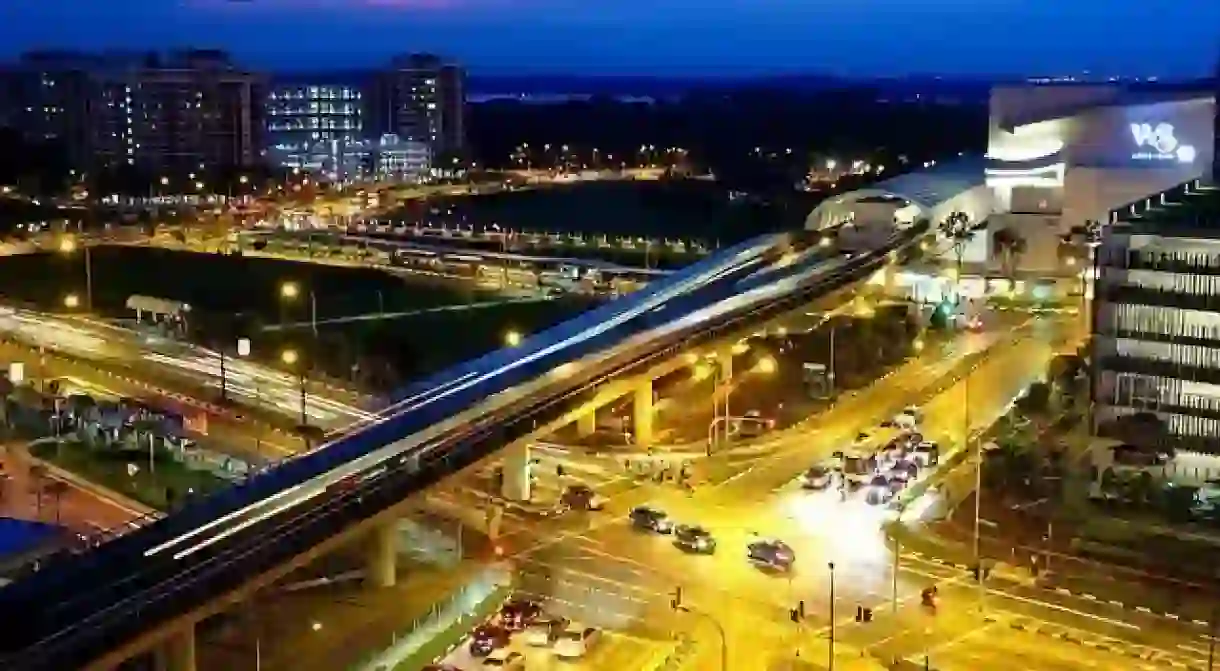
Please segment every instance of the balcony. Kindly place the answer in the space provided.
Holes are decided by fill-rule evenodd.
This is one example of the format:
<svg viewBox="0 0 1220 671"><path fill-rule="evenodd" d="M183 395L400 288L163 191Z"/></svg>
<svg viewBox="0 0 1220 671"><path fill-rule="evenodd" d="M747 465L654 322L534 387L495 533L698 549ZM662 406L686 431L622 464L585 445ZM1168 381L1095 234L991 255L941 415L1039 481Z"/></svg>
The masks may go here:
<svg viewBox="0 0 1220 671"><path fill-rule="evenodd" d="M1191 275L1206 275L1211 276L1220 275L1220 256L1200 254L1188 259L1176 258L1168 256L1154 258L1135 252L1124 254L1099 254L1099 265L1105 268L1112 268L1132 270L1146 270Z"/></svg>
<svg viewBox="0 0 1220 671"><path fill-rule="evenodd" d="M1186 335L1180 335L1143 331L1135 329L1113 328L1104 326L1098 329L1098 334L1110 338L1124 338L1142 341L1166 343L1207 347L1220 347L1220 332L1213 337Z"/></svg>
<svg viewBox="0 0 1220 671"><path fill-rule="evenodd" d="M1100 364L1102 370L1130 373L1173 379L1186 380L1211 384L1220 385L1220 368L1213 368L1182 364L1172 362L1112 354L1101 357Z"/></svg>
<svg viewBox="0 0 1220 671"><path fill-rule="evenodd" d="M1168 307L1189 310L1220 312L1220 294L1196 294L1124 285L1108 285L1103 284L1097 294L1099 301L1111 303Z"/></svg>

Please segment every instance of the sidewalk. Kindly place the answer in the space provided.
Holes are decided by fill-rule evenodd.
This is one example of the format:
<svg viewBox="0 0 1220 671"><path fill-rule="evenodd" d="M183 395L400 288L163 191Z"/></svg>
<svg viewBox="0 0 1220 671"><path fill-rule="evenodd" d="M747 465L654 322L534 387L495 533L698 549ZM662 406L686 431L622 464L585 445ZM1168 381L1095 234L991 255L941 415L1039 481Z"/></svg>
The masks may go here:
<svg viewBox="0 0 1220 671"><path fill-rule="evenodd" d="M33 456L29 451L30 444L22 442L4 445L4 465L19 488L32 486L30 479L30 468L37 467L43 469L48 478L65 482L79 492L112 509L109 513L79 511L86 518L79 521L102 529L91 529L91 531L107 530L113 527L135 525L159 518L161 513L137 501L89 481L67 470ZM69 505L64 505L65 521L75 516ZM54 439L43 439L34 443L54 442ZM76 507L96 508L83 504ZM64 504L71 503L65 499Z"/></svg>

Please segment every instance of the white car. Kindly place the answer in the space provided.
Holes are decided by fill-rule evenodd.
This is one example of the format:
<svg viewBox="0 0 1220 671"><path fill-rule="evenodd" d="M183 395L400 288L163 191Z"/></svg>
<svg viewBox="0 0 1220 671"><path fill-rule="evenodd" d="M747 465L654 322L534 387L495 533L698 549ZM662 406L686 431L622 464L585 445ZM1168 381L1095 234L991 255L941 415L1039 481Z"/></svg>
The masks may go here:
<svg viewBox="0 0 1220 671"><path fill-rule="evenodd" d="M495 669L501 671L524 671L525 667L525 658L521 653L513 651L507 648L498 648L490 653L482 662L482 668L488 670Z"/></svg>
<svg viewBox="0 0 1220 671"><path fill-rule="evenodd" d="M531 623L522 634L525 644L534 647L547 647L553 643L555 632L566 628L566 620L560 619L540 618Z"/></svg>
<svg viewBox="0 0 1220 671"><path fill-rule="evenodd" d="M577 659L584 656L600 637L601 633L598 629L581 625L572 624L560 634L554 645L554 655L559 658L566 659Z"/></svg>

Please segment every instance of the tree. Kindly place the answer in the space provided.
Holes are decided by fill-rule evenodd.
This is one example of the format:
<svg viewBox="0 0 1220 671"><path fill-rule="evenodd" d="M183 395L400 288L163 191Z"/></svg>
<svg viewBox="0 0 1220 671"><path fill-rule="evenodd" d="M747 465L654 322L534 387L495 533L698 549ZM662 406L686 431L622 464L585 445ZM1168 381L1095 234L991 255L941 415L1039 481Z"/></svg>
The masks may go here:
<svg viewBox="0 0 1220 671"><path fill-rule="evenodd" d="M964 260L964 254L968 245L974 238L976 231L976 226L970 222L969 216L965 213L960 211L953 211L936 227L939 233L953 248L959 279Z"/></svg>
<svg viewBox="0 0 1220 671"><path fill-rule="evenodd" d="M1010 279L1015 279L1016 269L1020 258L1028 248L1026 239L1009 226L995 232L993 236L993 245L1000 257L1003 274Z"/></svg>
<svg viewBox="0 0 1220 671"><path fill-rule="evenodd" d="M1030 385L1023 396L1016 402L1020 411L1028 417L1043 416L1050 412L1051 388L1047 383L1037 382Z"/></svg>

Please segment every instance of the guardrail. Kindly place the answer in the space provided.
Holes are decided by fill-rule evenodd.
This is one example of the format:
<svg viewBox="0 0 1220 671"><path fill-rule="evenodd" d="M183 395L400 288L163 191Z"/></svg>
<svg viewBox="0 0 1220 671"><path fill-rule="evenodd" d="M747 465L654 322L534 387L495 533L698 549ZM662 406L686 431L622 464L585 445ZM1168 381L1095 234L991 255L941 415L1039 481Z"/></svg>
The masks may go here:
<svg viewBox="0 0 1220 671"><path fill-rule="evenodd" d="M886 263L889 253L912 244L927 230L925 225L895 235L879 249L856 256L855 263L773 301L727 314L692 332L681 332L657 342L643 355L627 353L578 379L557 380L546 393L521 399L498 415L487 416L436 440L432 450L421 451L415 458L389 465L386 473L348 488L334 488L311 500L313 504L285 510L271 518L235 531L228 540L200 551L186 564L166 556L148 557L139 571L80 596L57 632L36 642L25 636L25 648L0 660L4 668L46 671L80 667L149 629L213 601L217 595L229 593L335 537L340 532L388 510L409 496L532 432L538 423L561 415L571 403L588 399L607 381L636 372L688 349L739 331L745 324L787 313L811 298L866 278ZM21 636L19 625L9 635Z"/></svg>
<svg viewBox="0 0 1220 671"><path fill-rule="evenodd" d="M429 665L436 663L455 648L470 630L496 612L512 593L511 575L486 575L464 586L457 592L431 608L428 613L412 621L400 631L394 633L386 648L369 655L350 667L350 671L420 671Z"/></svg>

